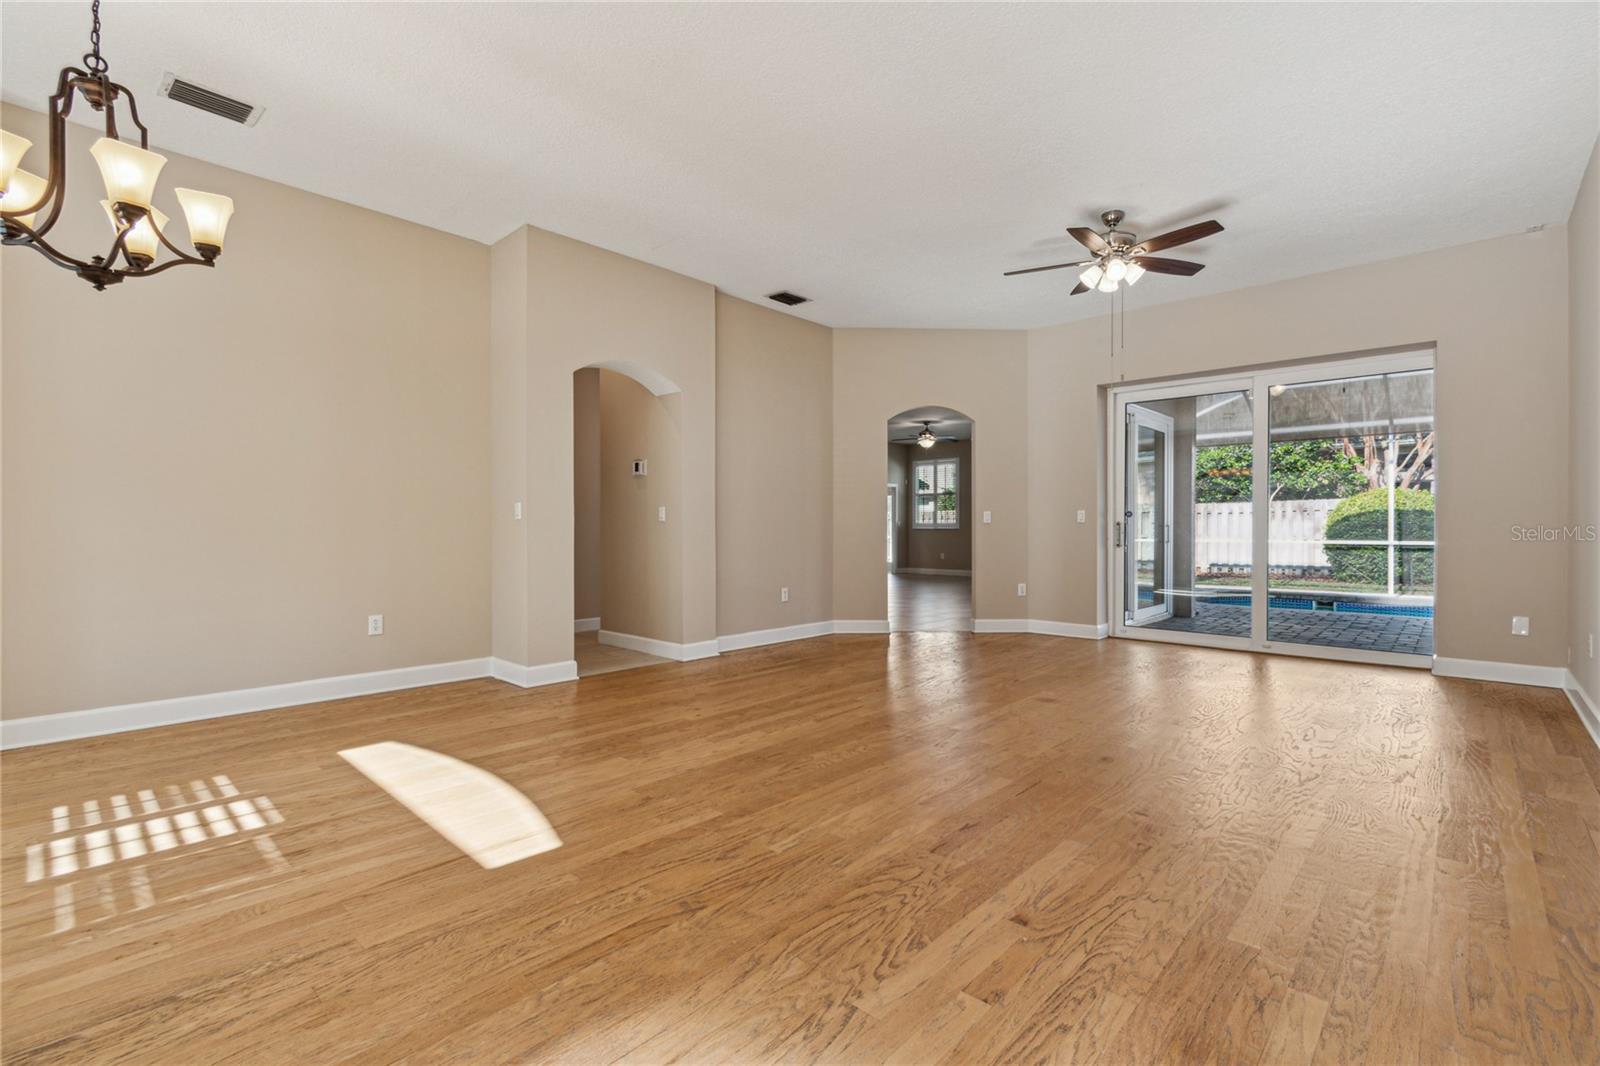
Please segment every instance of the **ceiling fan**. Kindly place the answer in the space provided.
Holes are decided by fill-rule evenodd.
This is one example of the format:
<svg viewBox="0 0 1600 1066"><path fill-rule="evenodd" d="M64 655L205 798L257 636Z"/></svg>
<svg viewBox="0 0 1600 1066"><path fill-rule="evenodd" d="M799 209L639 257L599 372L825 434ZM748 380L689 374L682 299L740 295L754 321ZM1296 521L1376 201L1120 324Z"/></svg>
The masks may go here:
<svg viewBox="0 0 1600 1066"><path fill-rule="evenodd" d="M941 436L936 434L931 430L932 420L925 420L920 423L922 427L921 431L913 437L891 439L890 443L903 443L910 444L914 443L924 448L930 448L940 441L953 442L959 438L951 436Z"/></svg>
<svg viewBox="0 0 1600 1066"><path fill-rule="evenodd" d="M1204 264L1169 258L1154 257L1151 253L1195 241L1222 231L1224 227L1215 220L1208 220L1140 241L1135 234L1116 229L1125 217L1123 210L1111 210L1103 213L1100 218L1107 229L1103 234L1084 227L1070 227L1066 231L1093 253L1094 259L1008 271L1004 277L1066 268L1087 267L1079 276L1079 283L1070 291L1073 295L1093 290L1107 293L1115 292L1121 284L1133 285L1146 272L1191 276L1204 268Z"/></svg>

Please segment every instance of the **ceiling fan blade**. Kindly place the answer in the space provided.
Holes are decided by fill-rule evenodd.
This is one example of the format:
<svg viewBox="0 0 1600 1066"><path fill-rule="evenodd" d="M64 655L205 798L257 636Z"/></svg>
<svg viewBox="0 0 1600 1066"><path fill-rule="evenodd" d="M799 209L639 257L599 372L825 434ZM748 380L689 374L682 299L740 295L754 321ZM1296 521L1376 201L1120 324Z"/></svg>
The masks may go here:
<svg viewBox="0 0 1600 1066"><path fill-rule="evenodd" d="M1224 227L1214 220L1208 220L1150 238L1136 245L1133 251L1137 256L1173 247L1201 239L1222 231Z"/></svg>
<svg viewBox="0 0 1600 1066"><path fill-rule="evenodd" d="M1069 295L1076 295L1085 292L1090 291L1089 287L1080 281L1070 292Z"/></svg>
<svg viewBox="0 0 1600 1066"><path fill-rule="evenodd" d="M1091 264L1094 260L1090 260L1021 269L1005 272L1002 276L1011 276L1065 268L1086 266Z"/></svg>
<svg viewBox="0 0 1600 1066"><path fill-rule="evenodd" d="M1065 231L1096 255L1102 255L1109 249L1110 245L1100 234L1091 229L1083 227L1070 227Z"/></svg>
<svg viewBox="0 0 1600 1066"><path fill-rule="evenodd" d="M1168 258L1142 256L1136 257L1133 261L1148 271L1156 273L1191 276L1204 269L1204 264Z"/></svg>

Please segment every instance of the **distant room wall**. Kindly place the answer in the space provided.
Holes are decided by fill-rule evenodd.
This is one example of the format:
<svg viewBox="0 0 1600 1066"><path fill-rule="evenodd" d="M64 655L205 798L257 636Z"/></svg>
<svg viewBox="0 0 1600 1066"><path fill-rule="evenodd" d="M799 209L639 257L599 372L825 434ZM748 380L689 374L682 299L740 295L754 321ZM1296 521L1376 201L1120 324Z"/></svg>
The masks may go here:
<svg viewBox="0 0 1600 1066"><path fill-rule="evenodd" d="M630 377L603 369L598 373L600 409L601 567L603 574L600 616L604 630L676 643L682 641L683 613L682 522L676 516L682 504L681 395L656 396ZM633 460L645 459L647 473L640 477L631 473ZM660 521L661 507L667 508L667 521Z"/></svg>
<svg viewBox="0 0 1600 1066"><path fill-rule="evenodd" d="M964 571L972 570L973 509L972 500L976 485L972 459L972 441L941 442L926 450L918 446L894 445L906 454L906 470L902 486L905 510L902 527L906 543L901 562L901 568ZM958 488L958 527L954 529L918 529L914 524L914 495L913 475L917 461L953 457L960 461L960 481Z"/></svg>

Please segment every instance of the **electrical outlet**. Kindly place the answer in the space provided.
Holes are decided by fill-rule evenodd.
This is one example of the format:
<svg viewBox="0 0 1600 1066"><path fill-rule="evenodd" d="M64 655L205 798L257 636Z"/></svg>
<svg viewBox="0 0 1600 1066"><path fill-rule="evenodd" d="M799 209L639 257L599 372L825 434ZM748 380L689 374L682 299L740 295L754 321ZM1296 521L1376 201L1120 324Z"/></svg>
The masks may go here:
<svg viewBox="0 0 1600 1066"><path fill-rule="evenodd" d="M1019 583L1017 586L1017 597L1026 597L1026 583Z"/></svg>
<svg viewBox="0 0 1600 1066"><path fill-rule="evenodd" d="M1529 619L1527 616L1513 616L1511 624L1511 634L1517 636L1528 636L1530 632Z"/></svg>
<svg viewBox="0 0 1600 1066"><path fill-rule="evenodd" d="M378 636L383 634L384 630L384 618L382 614L374 614L368 616L367 635L372 636Z"/></svg>
<svg viewBox="0 0 1600 1066"><path fill-rule="evenodd" d="M782 587L780 590L780 602L787 603L790 599L790 591L788 587Z"/></svg>
<svg viewBox="0 0 1600 1066"><path fill-rule="evenodd" d="M1086 523L1086 512L1083 508L1076 511L1076 521L1078 524L1082 524Z"/></svg>

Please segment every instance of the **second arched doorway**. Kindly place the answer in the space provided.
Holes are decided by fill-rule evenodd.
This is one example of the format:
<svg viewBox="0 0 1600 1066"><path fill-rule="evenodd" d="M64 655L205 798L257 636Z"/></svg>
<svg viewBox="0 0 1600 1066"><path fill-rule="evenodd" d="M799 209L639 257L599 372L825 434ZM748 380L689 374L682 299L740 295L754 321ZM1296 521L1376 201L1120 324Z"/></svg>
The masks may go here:
<svg viewBox="0 0 1600 1066"><path fill-rule="evenodd" d="M967 632L973 629L973 420L959 410L941 406L923 406L902 411L887 420L887 475L884 502L886 579L888 583L888 617L890 632Z"/></svg>

